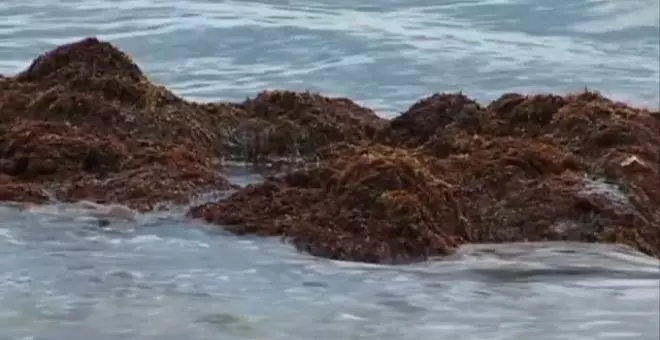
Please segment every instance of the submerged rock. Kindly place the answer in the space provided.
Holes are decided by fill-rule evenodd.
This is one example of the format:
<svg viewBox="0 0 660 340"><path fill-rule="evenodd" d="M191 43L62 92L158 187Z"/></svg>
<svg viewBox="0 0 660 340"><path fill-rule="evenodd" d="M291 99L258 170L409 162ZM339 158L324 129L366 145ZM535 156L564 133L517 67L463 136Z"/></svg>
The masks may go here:
<svg viewBox="0 0 660 340"><path fill-rule="evenodd" d="M316 255L338 259L373 262L407 262L450 253L460 244L475 243L558 240L592 242L616 242L630 245L649 255L660 256L660 178L659 174L660 126L654 112L613 102L596 93L587 92L565 96L509 94L484 107L461 94L434 95L417 103L377 133L377 140L390 146L332 144L317 167L292 173L244 188L223 201L202 205L191 210L189 215L223 225L233 232L285 236L298 247Z"/></svg>

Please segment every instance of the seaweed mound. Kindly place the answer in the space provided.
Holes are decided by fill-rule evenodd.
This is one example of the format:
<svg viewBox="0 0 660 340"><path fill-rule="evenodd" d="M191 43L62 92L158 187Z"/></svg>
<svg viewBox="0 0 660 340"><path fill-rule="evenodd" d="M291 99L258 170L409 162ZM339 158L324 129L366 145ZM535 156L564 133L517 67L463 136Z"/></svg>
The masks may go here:
<svg viewBox="0 0 660 340"><path fill-rule="evenodd" d="M472 194L468 204L473 215L470 219L476 231L474 242L561 240L626 243L650 255L660 255L660 162L660 126L656 112L613 101L596 92L585 91L564 96L549 94L530 95L506 94L484 107L479 107L459 95L433 96L412 106L410 110L391 122L389 129L392 136L403 129L419 129L419 124L430 130L429 117L449 117L437 124L435 129L415 144L431 155L455 163L464 163L459 168L462 187L481 194Z"/></svg>
<svg viewBox="0 0 660 340"><path fill-rule="evenodd" d="M261 163L286 158L290 161L310 161L320 157L319 151L335 143L347 143L356 144L371 140L386 125L386 120L379 117L371 110L360 106L345 98L329 98L308 92L300 93L289 91L263 91L254 98L248 99L237 106L247 113L230 123L224 124L225 135L230 136L227 141L227 147L236 158L247 160L254 163Z"/></svg>
<svg viewBox="0 0 660 340"><path fill-rule="evenodd" d="M221 173L223 159L254 161L273 156L298 157L298 145L307 145L299 149L312 154L317 147L339 139L349 141L367 137L381 120L369 110L362 108L345 99L329 99L310 93L300 94L290 92L262 94L255 99L241 104L225 103L193 103L178 97L164 87L150 81L128 55L107 42L88 38L57 47L36 58L26 70L14 76L0 78L0 200L46 202L50 196L67 201L86 199L104 203L125 203L136 209L149 210L158 202L184 202L200 191L229 189L230 185ZM259 138L245 138L246 132L254 132L256 136L267 135L266 143L261 143Z"/></svg>
<svg viewBox="0 0 660 340"><path fill-rule="evenodd" d="M183 202L200 190L225 189L230 185L205 156L211 156L212 131L200 128L210 122L201 112L163 88L150 82L128 56L107 43L91 37L77 42L61 46L40 56L24 72L0 80L0 168L4 190L3 200L46 202L51 195L65 201L87 199L103 202L120 202L145 211L160 201ZM178 148L182 150L178 153L168 152Z"/></svg>
<svg viewBox="0 0 660 340"><path fill-rule="evenodd" d="M466 222L456 198L457 188L434 175L434 166L424 157L407 150L378 146L370 148L357 147L346 151L341 158L329 160L313 170L294 172L282 178L272 178L263 184L250 186L236 193L228 200L197 207L191 211L191 216L203 218L210 222L229 225L232 232L289 237L297 247L318 255L339 259L372 262L388 261L397 263L423 259L431 255L449 254L460 241L458 235Z"/></svg>
<svg viewBox="0 0 660 340"><path fill-rule="evenodd" d="M325 149L324 160L316 167L269 180L240 190L226 200L192 209L189 215L222 225L235 232L285 236L299 248L320 256L346 260L376 262L409 262L449 253L462 243L521 242L562 240L590 242L615 242L629 245L649 255L660 256L660 139L658 113L611 101L594 91L563 96L508 94L484 107L461 94L436 94L417 103L378 132L376 139L385 145L356 146L337 144Z"/></svg>
<svg viewBox="0 0 660 340"><path fill-rule="evenodd" d="M4 111L0 118L0 122L9 123L18 120L32 120L69 123L100 135L111 135L124 140L144 139L166 143L189 144L208 154L212 150L211 146L216 140L216 134L211 127L219 122L221 116L229 116L234 114L227 105L222 115L209 115L194 104L185 102L165 88L150 81L127 55L108 43L91 37L77 42L60 46L36 58L28 68L14 77L6 78L0 82L1 97L0 104Z"/></svg>
<svg viewBox="0 0 660 340"><path fill-rule="evenodd" d="M463 243L563 240L623 243L660 258L660 112L613 101L591 91L566 95L546 94L528 95L509 93L484 106L461 93L435 94L419 101L393 120L380 119L374 112L345 98L329 98L310 92L265 91L241 103L196 103L185 100L149 80L128 55L107 42L88 38L55 48L39 57L25 70L13 76L0 76L0 201L46 202L54 198L66 201L88 200L100 203L122 203L139 210L149 210L162 202L183 203L199 192L234 188L221 173L225 159L261 164L281 163L305 165L293 171L236 191L225 200L192 208L188 215L219 224L236 233L285 237L300 249L319 256L352 261L403 263L451 253Z"/></svg>
<svg viewBox="0 0 660 340"><path fill-rule="evenodd" d="M391 120L386 128L382 131L380 136L383 141L388 144L403 146L410 148L421 146L440 134L450 125L455 125L472 132L479 132L471 130L479 128L478 118L483 109L479 104L461 93L453 93L449 94L434 94L415 103L403 114Z"/></svg>

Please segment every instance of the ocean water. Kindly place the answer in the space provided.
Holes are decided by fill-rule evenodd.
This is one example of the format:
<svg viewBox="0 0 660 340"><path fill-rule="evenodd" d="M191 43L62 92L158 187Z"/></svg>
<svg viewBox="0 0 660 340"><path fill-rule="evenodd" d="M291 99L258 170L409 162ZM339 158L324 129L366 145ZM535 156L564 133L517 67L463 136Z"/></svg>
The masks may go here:
<svg viewBox="0 0 660 340"><path fill-rule="evenodd" d="M656 340L660 337L660 263L624 247L564 243L467 246L450 258L403 266L383 266L331 261L301 254L276 239L228 236L223 230L184 218L185 206L166 213L143 214L99 228L97 217L75 206L61 204L28 211L7 205L0 206L0 340L129 339L523 339L623 339ZM264 89L288 88L350 97L388 117L402 111L418 99L437 91L462 91L483 102L508 91L557 92L595 88L612 97L640 105L660 107L660 2L656 0L439 0L291 1L131 0L27 1L3 0L0 9L0 73L12 74L25 68L35 56L54 46L92 34L107 39L129 52L148 75L186 98L201 100L241 100ZM230 177L239 184L259 181L258 176L237 171Z"/></svg>

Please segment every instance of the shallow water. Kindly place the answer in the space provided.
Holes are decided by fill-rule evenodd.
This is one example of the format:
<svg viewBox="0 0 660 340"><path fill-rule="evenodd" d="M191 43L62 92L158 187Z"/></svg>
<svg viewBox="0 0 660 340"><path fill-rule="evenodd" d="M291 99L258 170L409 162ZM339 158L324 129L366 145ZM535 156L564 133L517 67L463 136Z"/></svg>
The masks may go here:
<svg viewBox="0 0 660 340"><path fill-rule="evenodd" d="M70 337L104 339L398 339L441 338L476 339L491 337L502 339L657 339L659 335L658 262L622 247L563 243L473 246L464 248L452 258L405 266L382 266L330 261L300 254L278 240L231 236L175 214L146 214L132 222L118 221L100 229L96 219L58 209L38 214L5 207L0 209L5 221L0 228L0 326L2 339L66 339Z"/></svg>
<svg viewBox="0 0 660 340"><path fill-rule="evenodd" d="M422 264L391 267L330 261L300 254L278 240L231 236L183 216L184 206L166 214L137 215L136 220L112 220L109 227L99 228L98 218L74 206L55 205L35 212L0 206L0 339L56 340L61 339L383 339L660 339L660 263L623 247L579 244L488 245L463 248L457 256ZM204 100L240 100L265 88L310 89L354 98L386 115L395 114L431 92L462 90L480 100L490 100L507 91L569 91L591 86L619 99L655 106L660 105L658 53L660 3L656 0L480 0L446 1L412 0L205 1L201 0L173 1L30 1L4 0L0 4L0 73L12 74L26 67L34 56L55 45L91 34L109 39L130 53L149 76L188 98ZM260 179L235 170L230 179L243 185ZM596 182L584 190L605 190Z"/></svg>

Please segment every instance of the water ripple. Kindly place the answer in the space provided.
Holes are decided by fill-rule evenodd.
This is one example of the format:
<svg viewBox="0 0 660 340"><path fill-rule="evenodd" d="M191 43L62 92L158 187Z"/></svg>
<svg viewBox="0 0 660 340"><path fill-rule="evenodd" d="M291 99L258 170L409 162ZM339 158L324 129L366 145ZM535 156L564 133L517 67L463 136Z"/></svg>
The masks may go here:
<svg viewBox="0 0 660 340"><path fill-rule="evenodd" d="M187 220L183 215L150 214L103 229L85 223L75 208L60 207L30 212L0 206L0 255L0 326L3 336L64 339L74 333L104 339L176 339L185 336L197 339L212 339L219 332L231 339L334 339L355 338L412 339L422 337L453 336L463 340L481 337L557 339L556 334L581 338L652 338L657 335L655 319L660 318L658 285L660 281L659 262L623 246L570 243L476 245L462 248L456 256L409 266L392 266L344 262L314 258L297 252L275 239L240 237L210 232L205 225Z"/></svg>
<svg viewBox="0 0 660 340"><path fill-rule="evenodd" d="M96 35L112 41L131 53L151 77L171 87L181 95L200 100L230 99L240 100L265 88L309 89L354 98L389 115L405 109L416 100L432 92L463 90L482 100L492 99L507 91L560 91L579 90L586 86L600 89L617 98L660 107L660 67L657 62L659 54L659 3L654 0L632 0L623 5L613 0L556 1L552 3L524 0L498 1L446 1L430 4L425 1L369 1L365 3L315 1L215 1L205 0L175 1L69 1L57 3L41 1L27 3L11 0L0 5L0 14L7 18L0 28L0 72L13 73L26 66L35 55L50 47L87 35Z"/></svg>

